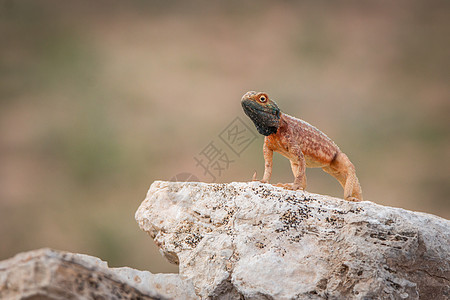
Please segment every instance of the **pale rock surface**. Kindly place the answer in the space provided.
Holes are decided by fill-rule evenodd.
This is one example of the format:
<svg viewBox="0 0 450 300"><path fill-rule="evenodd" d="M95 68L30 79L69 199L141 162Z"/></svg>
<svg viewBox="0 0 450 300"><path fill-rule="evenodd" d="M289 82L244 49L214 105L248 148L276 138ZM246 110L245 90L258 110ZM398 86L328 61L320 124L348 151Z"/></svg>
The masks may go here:
<svg viewBox="0 0 450 300"><path fill-rule="evenodd" d="M202 298L235 299L420 299L450 299L450 221L432 215L378 205L367 201L356 203L330 197L298 191L290 191L257 182L221 184L181 183L156 181L149 189L147 197L136 212L136 219L140 227L150 235L159 247L162 254L170 261L179 264L180 277L194 284L196 294Z"/></svg>
<svg viewBox="0 0 450 300"><path fill-rule="evenodd" d="M47 249L41 249L19 254L12 258L0 262L0 299L17 300L22 299L32 300L100 299L139 299L143 300L150 299L198 299L194 292L193 286L187 281L182 281L177 274L154 274L129 268L108 268L107 263L95 257Z"/></svg>

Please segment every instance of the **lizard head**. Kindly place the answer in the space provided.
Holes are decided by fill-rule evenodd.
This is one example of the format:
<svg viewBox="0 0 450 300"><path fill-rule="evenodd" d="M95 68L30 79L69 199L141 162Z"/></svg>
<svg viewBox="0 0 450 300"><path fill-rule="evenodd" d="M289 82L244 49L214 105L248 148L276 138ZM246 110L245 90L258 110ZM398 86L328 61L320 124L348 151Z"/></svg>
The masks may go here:
<svg viewBox="0 0 450 300"><path fill-rule="evenodd" d="M277 132L279 126L280 116L280 110L277 105L274 101L269 99L268 95L266 93L260 92L249 91L242 97L241 102L244 111L247 116L252 120L256 127L259 133L266 136Z"/></svg>

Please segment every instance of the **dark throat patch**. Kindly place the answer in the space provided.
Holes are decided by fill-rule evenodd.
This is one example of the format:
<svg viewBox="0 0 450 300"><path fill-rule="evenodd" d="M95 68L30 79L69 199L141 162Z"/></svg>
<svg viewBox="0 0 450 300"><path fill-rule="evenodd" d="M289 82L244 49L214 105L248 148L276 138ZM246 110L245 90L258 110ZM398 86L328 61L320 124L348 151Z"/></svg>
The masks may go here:
<svg viewBox="0 0 450 300"><path fill-rule="evenodd" d="M254 123L259 133L265 136L269 136L269 135L277 132L279 126L280 116L280 111L276 104L272 104L269 106L263 106L250 100L242 100L242 106L245 113Z"/></svg>

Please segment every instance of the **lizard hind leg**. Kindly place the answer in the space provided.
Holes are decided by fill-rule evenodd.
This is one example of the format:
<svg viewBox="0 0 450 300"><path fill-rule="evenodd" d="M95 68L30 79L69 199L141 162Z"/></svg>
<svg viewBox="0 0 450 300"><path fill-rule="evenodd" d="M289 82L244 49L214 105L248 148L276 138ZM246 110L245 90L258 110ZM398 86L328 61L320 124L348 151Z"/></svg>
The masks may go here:
<svg viewBox="0 0 450 300"><path fill-rule="evenodd" d="M323 167L323 170L331 175L336 178L344 189L344 198L349 201L363 201L362 193L358 178L357 178L355 169L354 165L350 162L349 158L343 153L339 153L329 166Z"/></svg>

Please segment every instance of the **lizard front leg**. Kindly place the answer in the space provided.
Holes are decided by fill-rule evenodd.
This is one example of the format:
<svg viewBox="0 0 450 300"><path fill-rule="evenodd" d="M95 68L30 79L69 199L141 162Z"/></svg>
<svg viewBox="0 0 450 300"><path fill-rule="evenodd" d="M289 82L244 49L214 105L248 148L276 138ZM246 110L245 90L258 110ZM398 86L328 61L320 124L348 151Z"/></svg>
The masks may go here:
<svg viewBox="0 0 450 300"><path fill-rule="evenodd" d="M300 148L296 147L291 149L290 154L293 156L289 158L291 164L291 168L294 176L294 183L284 183L286 184L280 183L276 185L287 189L296 190L306 190L306 173L305 175L306 167L306 162Z"/></svg>
<svg viewBox="0 0 450 300"><path fill-rule="evenodd" d="M272 174L273 158L273 150L272 150L269 148L267 138L266 138L264 142L263 151L265 163L265 167L263 179L260 181L263 183L268 183L270 179Z"/></svg>
<svg viewBox="0 0 450 300"><path fill-rule="evenodd" d="M293 183L292 184L292 189L295 190L300 190L298 189L305 190L306 188L306 173L305 175L306 167L306 162L303 154L300 148L301 147L293 147L290 152L292 153L293 157L290 159L292 171L293 173L295 178Z"/></svg>
<svg viewBox="0 0 450 300"><path fill-rule="evenodd" d="M294 181L292 185L292 189L295 190L302 189L300 190L305 190L307 185L306 178L305 169L306 171L306 163L304 159L302 153L302 158L300 162L289 161L291 162L291 168L294 175Z"/></svg>

